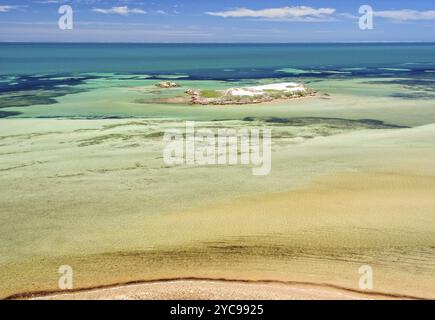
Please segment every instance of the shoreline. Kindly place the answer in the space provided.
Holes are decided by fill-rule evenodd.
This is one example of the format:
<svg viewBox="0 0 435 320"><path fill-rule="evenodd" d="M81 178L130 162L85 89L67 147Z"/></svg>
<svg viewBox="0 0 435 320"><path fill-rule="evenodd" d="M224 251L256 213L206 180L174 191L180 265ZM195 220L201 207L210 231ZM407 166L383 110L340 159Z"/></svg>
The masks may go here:
<svg viewBox="0 0 435 320"><path fill-rule="evenodd" d="M189 102L188 98L181 97L169 98L159 100L153 103L164 105L176 106L183 105L181 106L214 107L219 108L238 107L261 106L274 105L278 105L288 103L299 101L319 99L329 98L318 93L310 95L285 99L283 98L278 98L270 101L266 101L245 103L224 104L220 105L216 104L208 104L204 105L198 104L193 104ZM9 119L20 119L19 117ZM143 119L148 119L147 117Z"/></svg>
<svg viewBox="0 0 435 320"><path fill-rule="evenodd" d="M84 288L80 288L69 290L59 290L21 293L8 296L3 300L75 300L88 299L93 300L120 299L120 293L125 300L141 300L145 299L156 300L167 300L186 299L185 292L189 292L189 299L200 300L227 299L231 300L268 299L276 300L295 299L320 299L367 300L372 299L379 300L427 300L427 298L403 294L372 291L364 291L327 283L318 283L295 281L265 280L251 280L235 279L186 277L184 278L175 278L148 280L142 280ZM254 289L269 289L269 292L258 292ZM166 295L159 290L165 290ZM225 289L219 287L225 285Z"/></svg>

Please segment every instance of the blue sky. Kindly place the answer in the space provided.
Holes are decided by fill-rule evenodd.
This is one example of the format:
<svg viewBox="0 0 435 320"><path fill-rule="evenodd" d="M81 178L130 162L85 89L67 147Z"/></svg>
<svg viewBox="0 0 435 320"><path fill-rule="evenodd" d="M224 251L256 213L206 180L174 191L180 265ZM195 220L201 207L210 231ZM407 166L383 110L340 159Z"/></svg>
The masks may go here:
<svg viewBox="0 0 435 320"><path fill-rule="evenodd" d="M273 0L241 0L158 0L152 1L138 0L0 0L0 41L85 42L342 42L365 41L410 41L435 42L435 1L423 0L359 0L329 0L323 1L307 0L295 1ZM374 11L374 30L362 30L358 27L359 11L360 5L370 5ZM74 13L74 30L62 30L58 29L59 6L70 5Z"/></svg>

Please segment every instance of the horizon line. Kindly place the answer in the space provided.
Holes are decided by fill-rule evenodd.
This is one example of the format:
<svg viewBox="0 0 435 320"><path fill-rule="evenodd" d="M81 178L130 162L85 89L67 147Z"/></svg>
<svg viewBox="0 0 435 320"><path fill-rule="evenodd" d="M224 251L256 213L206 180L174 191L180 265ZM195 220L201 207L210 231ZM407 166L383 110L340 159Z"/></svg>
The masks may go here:
<svg viewBox="0 0 435 320"><path fill-rule="evenodd" d="M402 44L406 43L423 44L435 44L435 40L433 41L307 41L299 42L301 41L290 42L278 41L274 42L258 41L244 42L246 41L235 42L193 42L189 41L173 42L159 42L137 41L0 41L0 44Z"/></svg>

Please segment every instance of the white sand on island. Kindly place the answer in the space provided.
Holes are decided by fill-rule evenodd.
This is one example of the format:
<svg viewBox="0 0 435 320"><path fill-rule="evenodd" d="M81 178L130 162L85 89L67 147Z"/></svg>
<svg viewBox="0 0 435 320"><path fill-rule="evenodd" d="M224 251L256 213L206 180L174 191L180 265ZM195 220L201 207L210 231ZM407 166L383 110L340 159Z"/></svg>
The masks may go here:
<svg viewBox="0 0 435 320"><path fill-rule="evenodd" d="M371 295L349 290L321 285L305 284L289 284L277 282L253 282L233 281L211 280L174 280L172 281L162 281L118 286L99 289L84 290L79 292L65 293L61 293L32 298L32 300L141 300L263 300L360 300L397 299L400 298L373 293Z"/></svg>
<svg viewBox="0 0 435 320"><path fill-rule="evenodd" d="M224 95L237 96L250 96L263 95L267 93L267 91L279 91L287 93L306 92L307 88L303 84L299 83L291 82L286 82L282 83L277 83L264 85L247 87L233 88L228 89L224 91Z"/></svg>

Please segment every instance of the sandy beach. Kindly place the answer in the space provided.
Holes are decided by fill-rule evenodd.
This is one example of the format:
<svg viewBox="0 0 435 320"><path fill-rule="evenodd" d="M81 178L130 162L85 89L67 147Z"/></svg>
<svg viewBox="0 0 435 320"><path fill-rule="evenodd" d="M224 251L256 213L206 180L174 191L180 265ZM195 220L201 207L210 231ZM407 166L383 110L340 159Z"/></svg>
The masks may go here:
<svg viewBox="0 0 435 320"><path fill-rule="evenodd" d="M195 279L183 280L153 281L148 283L123 285L105 288L82 290L78 292L68 293L47 294L34 297L20 297L34 300L382 300L413 299L414 297L387 295L360 292L331 286L299 283L283 283L271 281L235 281Z"/></svg>

